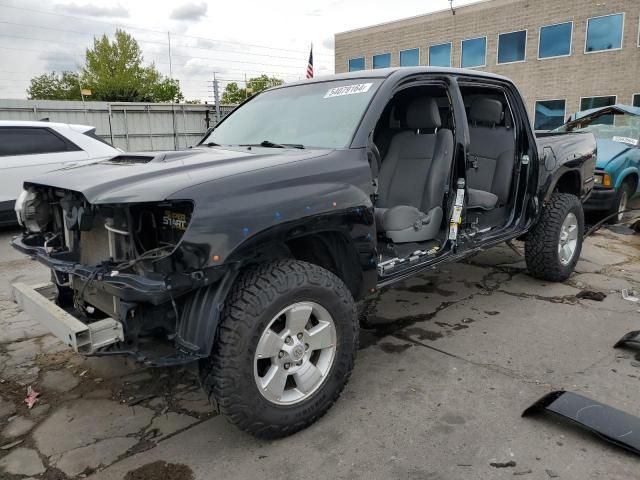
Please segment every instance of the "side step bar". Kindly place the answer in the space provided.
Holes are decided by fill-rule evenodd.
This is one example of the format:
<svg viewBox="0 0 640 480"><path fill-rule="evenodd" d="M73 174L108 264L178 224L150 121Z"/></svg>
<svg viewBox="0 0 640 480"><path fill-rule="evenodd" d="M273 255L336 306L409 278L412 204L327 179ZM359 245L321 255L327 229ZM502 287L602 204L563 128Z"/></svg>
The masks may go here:
<svg viewBox="0 0 640 480"><path fill-rule="evenodd" d="M564 391L554 391L546 395L529 407L522 414L522 418L540 412L547 412L566 419L596 434L608 442L640 455L640 418L610 406L572 392Z"/></svg>
<svg viewBox="0 0 640 480"><path fill-rule="evenodd" d="M56 286L51 283L30 286L23 283L16 283L12 285L13 300L32 318L38 321L60 340L77 352L86 355L91 355L100 348L125 340L121 323L111 318L104 319L88 324L83 323L54 303L52 299L56 296Z"/></svg>

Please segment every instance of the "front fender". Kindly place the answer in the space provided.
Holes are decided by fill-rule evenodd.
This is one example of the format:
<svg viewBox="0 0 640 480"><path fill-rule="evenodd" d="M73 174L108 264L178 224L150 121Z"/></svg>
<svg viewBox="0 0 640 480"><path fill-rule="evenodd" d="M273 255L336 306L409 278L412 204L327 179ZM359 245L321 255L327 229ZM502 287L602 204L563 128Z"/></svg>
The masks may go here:
<svg viewBox="0 0 640 480"><path fill-rule="evenodd" d="M611 174L613 178L614 188L618 189L624 181L630 175L635 175L636 177L640 177L638 169L636 166L628 166L628 167L617 173L615 175L608 171L606 172ZM636 192L640 186L640 182L636 182Z"/></svg>
<svg viewBox="0 0 640 480"><path fill-rule="evenodd" d="M196 185L191 188L178 192L173 196L192 199L195 205L190 224L182 239L181 248L190 251L197 250L201 253L192 257L201 259L201 263L193 268L208 268L222 265L230 261L231 255L243 244L274 227L298 222L359 208L372 209L371 196L373 190L371 173L364 149L338 150L324 157L268 168Z"/></svg>

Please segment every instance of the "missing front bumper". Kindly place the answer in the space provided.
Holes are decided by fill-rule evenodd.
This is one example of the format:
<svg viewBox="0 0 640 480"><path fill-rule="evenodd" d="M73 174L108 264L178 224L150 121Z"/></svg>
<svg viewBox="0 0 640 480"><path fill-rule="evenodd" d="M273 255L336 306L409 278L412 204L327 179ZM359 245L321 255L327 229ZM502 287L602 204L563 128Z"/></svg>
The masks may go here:
<svg viewBox="0 0 640 480"><path fill-rule="evenodd" d="M107 346L124 341L124 335L121 323L111 318L104 319L88 324L82 322L52 302L56 292L56 288L52 283L33 286L29 286L23 283L16 283L12 285L13 300L32 318L38 321L60 340L77 352L86 355L90 355Z"/></svg>

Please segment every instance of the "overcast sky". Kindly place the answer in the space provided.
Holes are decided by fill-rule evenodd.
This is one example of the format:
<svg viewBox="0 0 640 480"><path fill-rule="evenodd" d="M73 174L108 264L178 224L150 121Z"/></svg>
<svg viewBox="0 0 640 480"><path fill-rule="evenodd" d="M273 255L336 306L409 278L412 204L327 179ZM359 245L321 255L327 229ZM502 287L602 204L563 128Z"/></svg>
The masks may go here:
<svg viewBox="0 0 640 480"><path fill-rule="evenodd" d="M310 43L314 44L314 61L316 76L334 73L333 53L334 33L448 8L449 0L400 0L396 1L346 0L323 1L319 0L252 0L216 2L209 0L177 0L171 1L145 0L0 0L0 98L25 98L30 77L54 70L75 70L83 63L84 53L95 35L112 34L117 26L125 29L139 41L146 63L154 62L162 74L169 75L168 32L171 32L171 59L173 76L179 80L186 99L211 100L211 80L215 71L222 84L265 73L290 81L304 77ZM454 5L473 3L478 0L455 0Z"/></svg>

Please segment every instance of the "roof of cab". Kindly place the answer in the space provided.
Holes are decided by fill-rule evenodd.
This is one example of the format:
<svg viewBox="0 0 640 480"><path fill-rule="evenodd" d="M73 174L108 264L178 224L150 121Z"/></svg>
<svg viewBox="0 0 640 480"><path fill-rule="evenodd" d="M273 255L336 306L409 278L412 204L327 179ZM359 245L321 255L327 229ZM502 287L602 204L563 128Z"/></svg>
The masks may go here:
<svg viewBox="0 0 640 480"><path fill-rule="evenodd" d="M332 81L366 78L388 78L393 76L402 77L420 74L462 75L502 80L511 82L511 80L503 76L478 70L457 68L420 66L421 67L397 67L369 70L362 70L354 72L349 72L331 75L316 77L312 79L302 80L287 83L275 88L275 89L311 83L318 83Z"/></svg>

